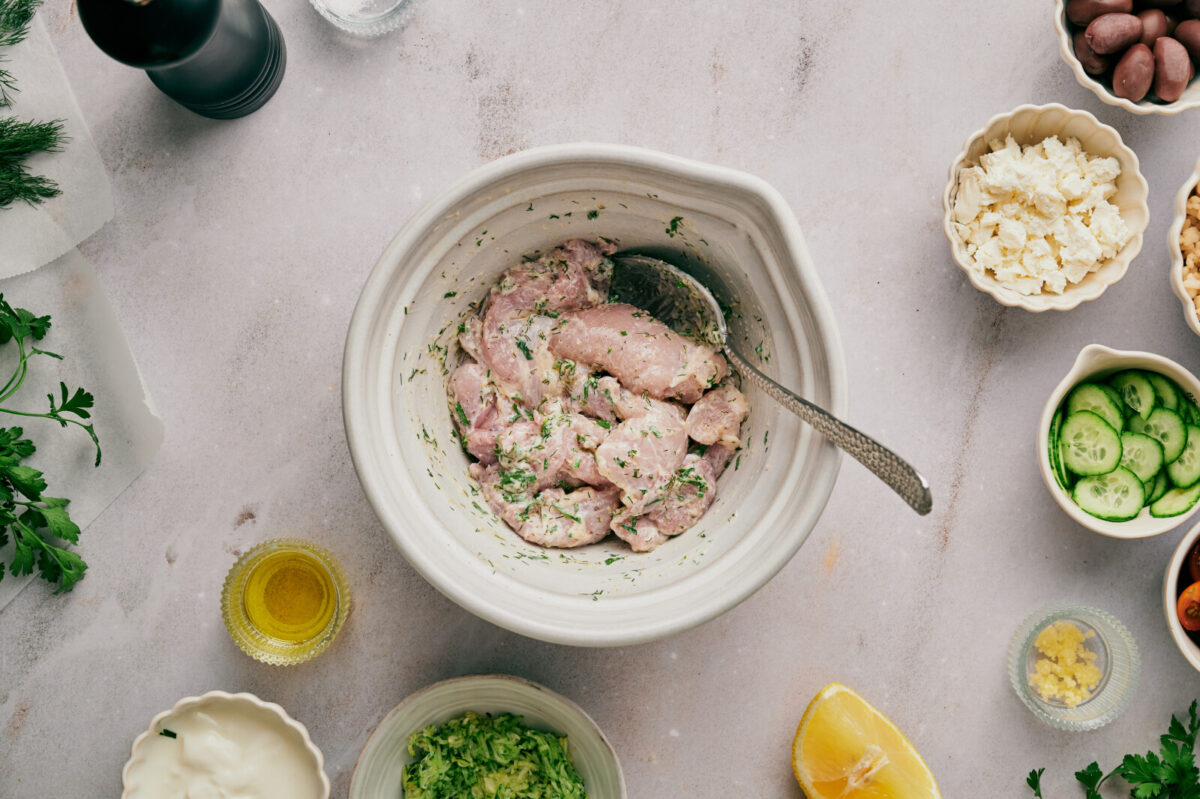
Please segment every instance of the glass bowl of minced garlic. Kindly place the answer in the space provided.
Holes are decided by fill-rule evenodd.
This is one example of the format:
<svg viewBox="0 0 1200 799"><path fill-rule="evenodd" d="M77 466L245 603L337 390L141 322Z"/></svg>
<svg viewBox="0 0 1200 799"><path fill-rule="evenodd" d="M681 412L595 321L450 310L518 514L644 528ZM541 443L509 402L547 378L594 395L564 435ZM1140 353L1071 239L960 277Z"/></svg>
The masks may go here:
<svg viewBox="0 0 1200 799"><path fill-rule="evenodd" d="M1010 645L1008 661L1010 680L1019 698L1040 720L1059 729L1081 731L1099 728L1114 720L1128 705L1135 691L1141 661L1133 637L1121 622L1102 610L1080 605L1058 605L1041 610L1027 618L1015 634Z"/></svg>

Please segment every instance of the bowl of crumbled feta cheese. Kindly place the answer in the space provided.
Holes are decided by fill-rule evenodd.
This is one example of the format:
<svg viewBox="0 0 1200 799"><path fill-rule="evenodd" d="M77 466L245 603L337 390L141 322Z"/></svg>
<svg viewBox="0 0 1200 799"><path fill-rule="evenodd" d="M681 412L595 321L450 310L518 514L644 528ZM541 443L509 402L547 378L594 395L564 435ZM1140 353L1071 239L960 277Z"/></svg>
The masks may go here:
<svg viewBox="0 0 1200 799"><path fill-rule="evenodd" d="M1171 279L1172 287L1182 304L1185 321L1194 333L1200 336L1200 160L1176 196L1174 221L1168 232L1168 245L1172 260Z"/></svg>
<svg viewBox="0 0 1200 799"><path fill-rule="evenodd" d="M950 169L950 179L943 196L944 227L955 260L974 286L1003 304L1032 311L1068 310L1097 297L1123 276L1140 249L1149 217L1147 184L1140 171L1136 154L1123 143L1118 132L1086 112L1054 104L1040 106L1026 105L993 118L969 138Z"/></svg>

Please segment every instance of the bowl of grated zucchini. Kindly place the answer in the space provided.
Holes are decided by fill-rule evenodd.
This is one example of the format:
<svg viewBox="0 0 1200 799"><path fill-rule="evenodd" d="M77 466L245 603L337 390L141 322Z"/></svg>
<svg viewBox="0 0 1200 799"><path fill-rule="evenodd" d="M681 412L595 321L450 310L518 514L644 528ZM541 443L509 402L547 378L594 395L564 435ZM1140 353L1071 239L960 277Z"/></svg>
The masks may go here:
<svg viewBox="0 0 1200 799"><path fill-rule="evenodd" d="M491 783L502 783L513 791L504 795L574 796L581 778L588 799L628 799L625 781L616 753L595 722L573 702L539 684L513 676L496 674L468 676L439 682L410 695L384 717L363 747L351 779L348 799L445 795L446 791L461 794L481 771ZM531 745L538 756L523 760L520 731L540 738ZM451 775L449 764L469 764L471 774ZM434 758L433 769L412 766L416 760ZM457 779L454 789L438 784L447 778ZM557 751L565 752L568 763L561 756L551 757Z"/></svg>
<svg viewBox="0 0 1200 799"><path fill-rule="evenodd" d="M1134 539L1158 535L1181 525L1200 505L1200 379L1177 363L1153 353L1115 350L1093 344L1082 349L1073 367L1053 391L1043 411L1038 429L1037 448L1042 478L1056 502L1075 521L1093 531L1115 538Z"/></svg>

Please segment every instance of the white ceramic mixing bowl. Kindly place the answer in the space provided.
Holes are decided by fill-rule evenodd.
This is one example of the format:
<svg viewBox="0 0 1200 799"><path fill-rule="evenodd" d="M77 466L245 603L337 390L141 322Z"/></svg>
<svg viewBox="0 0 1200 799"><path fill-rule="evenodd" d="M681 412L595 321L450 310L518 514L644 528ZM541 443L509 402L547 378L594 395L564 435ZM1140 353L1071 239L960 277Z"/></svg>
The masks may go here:
<svg viewBox="0 0 1200 799"><path fill-rule="evenodd" d="M469 174L415 215L385 250L366 282L348 333L343 370L343 404L349 445L362 486L381 521L412 566L451 599L488 621L530 637L573 645L621 645L652 640L710 620L749 596L786 564L812 530L829 497L840 459L837 450L765 396L750 388L751 413L743 429L746 448L718 483L718 498L696 526L650 553L636 554L617 538L574 550L546 550L523 541L487 508L467 473L468 460L455 442L446 392L446 377L457 356L455 340L458 321L475 310L504 268L574 237L612 239L621 248L665 256L700 277L731 310L730 336L743 352L762 352L762 369L800 394L843 417L847 408L844 364L834 321L796 221L780 194L755 176L619 144L570 144L534 149L495 161Z"/></svg>

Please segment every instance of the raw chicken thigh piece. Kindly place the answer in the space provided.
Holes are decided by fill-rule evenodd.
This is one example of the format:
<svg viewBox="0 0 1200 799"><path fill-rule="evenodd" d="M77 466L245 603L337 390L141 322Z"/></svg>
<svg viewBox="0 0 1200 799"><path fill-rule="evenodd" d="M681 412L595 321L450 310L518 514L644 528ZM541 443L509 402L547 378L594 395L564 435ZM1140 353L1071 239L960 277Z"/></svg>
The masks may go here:
<svg viewBox="0 0 1200 799"><path fill-rule="evenodd" d="M497 435L504 425L497 411L495 394L487 380L485 368L478 363L467 361L460 365L451 376L449 386L451 397L454 402L454 423L463 439L467 451L481 462L487 464L496 462L495 450Z"/></svg>
<svg viewBox="0 0 1200 799"><path fill-rule="evenodd" d="M639 416L628 419L613 427L606 439L595 451L599 473L621 489L623 503L640 514L647 505L659 496L683 461L686 454L688 443L682 411L666 402L656 402L653 408Z"/></svg>
<svg viewBox="0 0 1200 799"><path fill-rule="evenodd" d="M667 540L667 536L661 533L654 522L647 516L638 517L627 510L613 517L611 526L617 536L628 543L633 551L642 553L651 551L655 549Z"/></svg>
<svg viewBox="0 0 1200 799"><path fill-rule="evenodd" d="M621 384L635 393L645 392L658 399L677 399L686 403L696 402L705 390L719 382L728 372L725 358L712 349L679 335L644 311L623 303L612 303L582 310L564 316L550 342L550 349L556 356L599 367L616 377Z"/></svg>
<svg viewBox="0 0 1200 799"><path fill-rule="evenodd" d="M602 249L587 242L572 241L538 259L507 270L490 294L479 337L481 360L491 367L495 381L530 408L536 408L544 394L543 383L555 360L546 349L550 335L557 325L561 313L590 307L605 299L611 269Z"/></svg>
<svg viewBox="0 0 1200 799"><path fill-rule="evenodd" d="M608 535L613 513L619 505L618 491L614 488L601 490L591 487L584 487L568 493L560 489L547 489L537 496L537 508L517 531L526 541L547 547L571 548L597 542Z"/></svg>
<svg viewBox="0 0 1200 799"><path fill-rule="evenodd" d="M686 423L689 437L701 444L710 445L718 443L727 444L734 448L740 446L739 430L748 413L749 407L745 397L740 390L730 384L723 384L705 393L689 410Z"/></svg>

